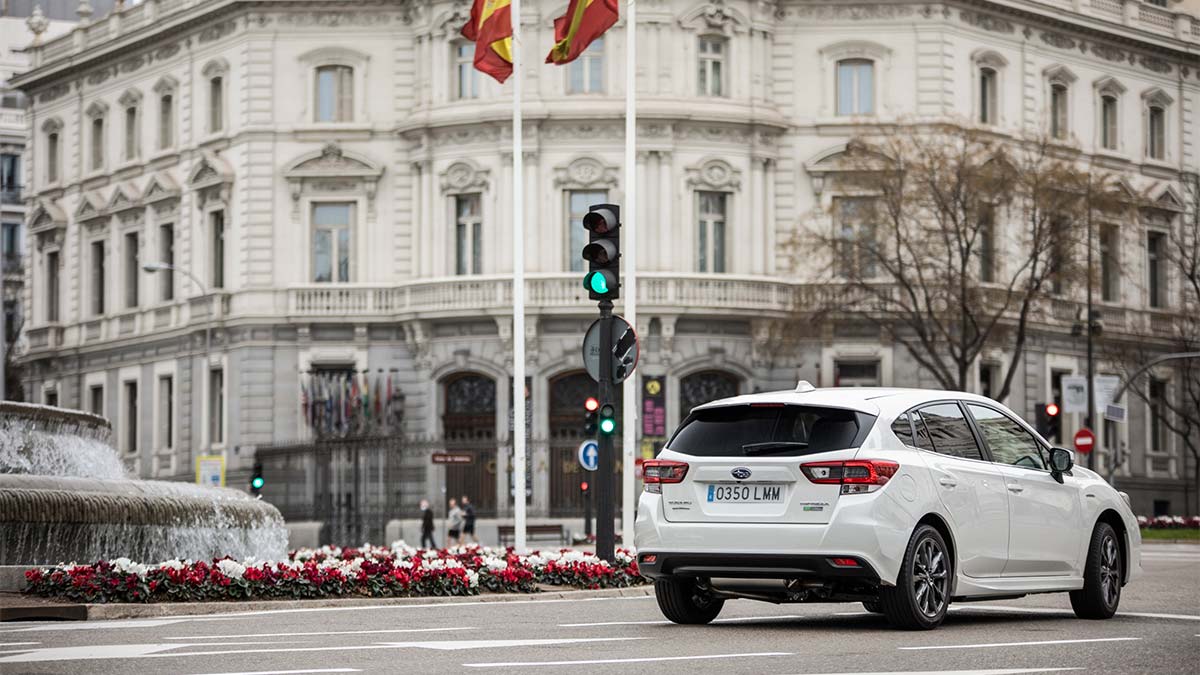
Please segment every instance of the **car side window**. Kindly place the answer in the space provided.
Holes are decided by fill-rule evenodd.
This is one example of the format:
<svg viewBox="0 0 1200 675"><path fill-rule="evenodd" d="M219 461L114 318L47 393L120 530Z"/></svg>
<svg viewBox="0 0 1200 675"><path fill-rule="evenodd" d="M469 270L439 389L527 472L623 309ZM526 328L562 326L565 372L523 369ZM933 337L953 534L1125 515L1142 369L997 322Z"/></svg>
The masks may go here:
<svg viewBox="0 0 1200 675"><path fill-rule="evenodd" d="M1031 434L1017 422L1000 412L988 407L968 404L968 409L975 420L995 462L1048 471L1040 446Z"/></svg>
<svg viewBox="0 0 1200 675"><path fill-rule="evenodd" d="M893 432L905 445L915 446L912 427L908 413L904 413L895 419L891 427Z"/></svg>
<svg viewBox="0 0 1200 675"><path fill-rule="evenodd" d="M915 431L915 444L918 448L932 452L936 452L934 447L928 430L920 414L915 411L910 413Z"/></svg>
<svg viewBox="0 0 1200 675"><path fill-rule="evenodd" d="M962 458L982 460L982 454L969 425L959 406L953 402L924 407L919 412L931 439L934 451L940 454Z"/></svg>

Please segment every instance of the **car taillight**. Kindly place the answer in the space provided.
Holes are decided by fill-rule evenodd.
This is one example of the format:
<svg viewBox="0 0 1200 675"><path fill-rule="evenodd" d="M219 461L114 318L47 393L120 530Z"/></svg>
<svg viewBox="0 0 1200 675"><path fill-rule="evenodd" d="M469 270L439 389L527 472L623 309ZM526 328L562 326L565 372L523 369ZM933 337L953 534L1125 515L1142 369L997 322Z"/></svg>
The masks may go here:
<svg viewBox="0 0 1200 675"><path fill-rule="evenodd" d="M848 460L850 461L816 462L802 464L800 468L811 483L819 484L841 485L841 494L855 494L872 492L884 485L898 472L900 465L895 462L884 460Z"/></svg>
<svg viewBox="0 0 1200 675"><path fill-rule="evenodd" d="M643 461L643 474L644 488L646 492L661 494L661 484L677 484L682 482L689 468L687 463L678 461L653 459Z"/></svg>

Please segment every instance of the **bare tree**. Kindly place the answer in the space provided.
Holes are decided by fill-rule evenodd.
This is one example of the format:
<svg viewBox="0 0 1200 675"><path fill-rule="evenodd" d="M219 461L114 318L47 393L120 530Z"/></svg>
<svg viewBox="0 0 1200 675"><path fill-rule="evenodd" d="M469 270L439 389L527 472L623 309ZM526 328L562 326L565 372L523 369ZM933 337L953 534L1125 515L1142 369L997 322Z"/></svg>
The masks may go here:
<svg viewBox="0 0 1200 675"><path fill-rule="evenodd" d="M1079 168L1071 156L1059 156L1057 146L1040 139L1003 139L992 134L955 125L904 126L851 141L837 173L830 228L818 227L804 247L810 251L812 240L829 255L830 282L848 290L828 311L873 320L945 389L968 389L975 366L988 348L1003 348L1009 358L996 399L1007 399L1029 335L1033 311L1069 291L1080 275L1084 222L1097 209L1117 208L1115 180Z"/></svg>

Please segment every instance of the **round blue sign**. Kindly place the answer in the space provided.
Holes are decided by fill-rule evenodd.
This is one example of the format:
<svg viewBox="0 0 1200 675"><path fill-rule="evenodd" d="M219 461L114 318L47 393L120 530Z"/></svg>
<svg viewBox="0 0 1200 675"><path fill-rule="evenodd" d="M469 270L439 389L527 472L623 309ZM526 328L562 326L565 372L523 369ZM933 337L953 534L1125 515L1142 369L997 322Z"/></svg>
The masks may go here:
<svg viewBox="0 0 1200 675"><path fill-rule="evenodd" d="M582 468L588 471L596 471L598 467L599 448L596 440L585 440L580 445L578 451L578 461Z"/></svg>

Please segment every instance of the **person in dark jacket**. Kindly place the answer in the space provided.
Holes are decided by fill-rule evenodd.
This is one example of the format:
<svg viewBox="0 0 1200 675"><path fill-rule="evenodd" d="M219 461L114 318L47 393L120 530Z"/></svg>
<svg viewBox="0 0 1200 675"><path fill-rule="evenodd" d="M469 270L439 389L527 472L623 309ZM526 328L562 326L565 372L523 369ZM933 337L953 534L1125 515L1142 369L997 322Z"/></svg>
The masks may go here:
<svg viewBox="0 0 1200 675"><path fill-rule="evenodd" d="M422 516L421 531L421 547L428 549L436 549L437 547L434 537L434 516L428 500L421 500L420 507Z"/></svg>
<svg viewBox="0 0 1200 675"><path fill-rule="evenodd" d="M469 542L478 544L479 542L475 532L476 522L476 512L467 495L463 495L461 501L464 514L464 522L462 534L462 540L464 544Z"/></svg>

